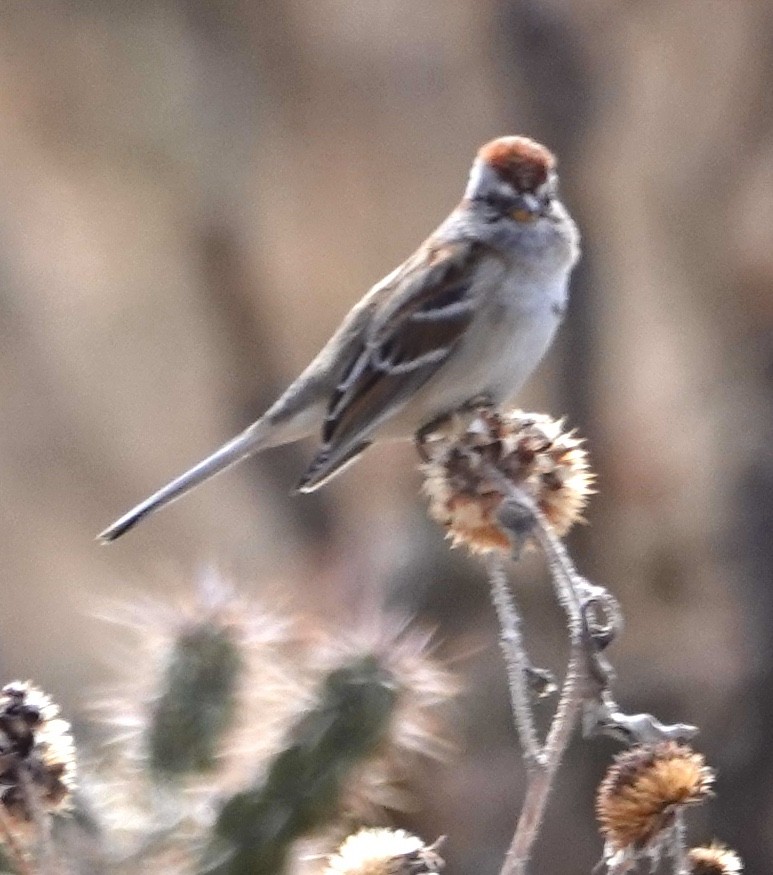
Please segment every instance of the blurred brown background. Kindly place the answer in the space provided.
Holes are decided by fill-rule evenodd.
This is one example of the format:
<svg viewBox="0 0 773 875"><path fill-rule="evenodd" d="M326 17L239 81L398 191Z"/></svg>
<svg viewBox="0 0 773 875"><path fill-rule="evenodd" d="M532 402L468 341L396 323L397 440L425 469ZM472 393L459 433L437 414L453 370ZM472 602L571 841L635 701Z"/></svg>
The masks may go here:
<svg viewBox="0 0 773 875"><path fill-rule="evenodd" d="M5 2L0 10L0 533L4 602L0 623L1 677L32 677L77 717L93 684L107 678L104 629L91 614L102 598L188 587L198 568L216 562L250 591L279 587L339 622L378 598L429 619L471 683L462 709L464 749L450 769L430 769L423 812L404 822L428 836L447 833L450 872L497 872L523 791L486 591L477 569L424 520L411 448L378 449L319 495L287 496L311 454L310 445L273 451L215 481L108 549L97 547L93 535L121 512L256 417L280 387L307 362L360 293L408 254L457 201L476 146L499 133L529 133L558 151L565 197L584 234L584 255L561 339L521 400L526 407L566 415L587 437L600 482L587 527L569 539L582 570L615 589L627 615L627 630L613 649L623 707L701 725L700 747L719 771L718 799L691 819L696 840L718 835L738 848L753 874L773 868L773 654L771 392L773 377L773 6L724 0L658 2L439 0L137 0ZM587 873L600 852L591 812L592 792L615 745L576 742L556 794L538 855L540 872ZM562 631L539 565L525 562L515 572L537 659L554 661Z"/></svg>

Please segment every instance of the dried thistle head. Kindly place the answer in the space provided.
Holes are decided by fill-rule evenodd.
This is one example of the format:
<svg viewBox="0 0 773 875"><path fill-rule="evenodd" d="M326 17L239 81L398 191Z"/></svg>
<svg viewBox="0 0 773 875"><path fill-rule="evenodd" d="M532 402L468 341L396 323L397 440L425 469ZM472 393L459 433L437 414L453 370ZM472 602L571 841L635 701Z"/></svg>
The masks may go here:
<svg viewBox="0 0 773 875"><path fill-rule="evenodd" d="M596 803L596 811L601 830L611 851L642 851L673 825L676 812L682 807L701 803L710 795L714 777L713 771L706 766L703 756L688 747L671 741L631 748L618 755L599 787Z"/></svg>
<svg viewBox="0 0 773 875"><path fill-rule="evenodd" d="M592 490L593 478L582 442L575 434L564 430L563 423L542 414L479 409L472 420L451 419L450 427L424 437L421 447L428 460L423 466L424 492L429 496L429 515L446 528L455 546L464 543L472 552L511 551L511 540L496 517L504 498L501 481L491 475L492 469L501 477L530 494L560 537L579 520Z"/></svg>
<svg viewBox="0 0 773 875"><path fill-rule="evenodd" d="M5 686L0 694L0 800L16 826L23 826L34 820L31 805L37 804L46 812L66 810L70 804L76 776L75 751L69 723L58 717L59 709L45 693L28 683L14 682ZM35 794L31 801L29 794Z"/></svg>
<svg viewBox="0 0 773 875"><path fill-rule="evenodd" d="M444 862L437 852L437 843L428 847L417 837L404 831L381 828L365 828L350 836L343 842L336 853L330 857L323 875L428 875L442 870Z"/></svg>
<svg viewBox="0 0 773 875"><path fill-rule="evenodd" d="M713 842L709 845L692 848L688 853L689 875L741 875L743 868L743 864L737 853L718 842Z"/></svg>

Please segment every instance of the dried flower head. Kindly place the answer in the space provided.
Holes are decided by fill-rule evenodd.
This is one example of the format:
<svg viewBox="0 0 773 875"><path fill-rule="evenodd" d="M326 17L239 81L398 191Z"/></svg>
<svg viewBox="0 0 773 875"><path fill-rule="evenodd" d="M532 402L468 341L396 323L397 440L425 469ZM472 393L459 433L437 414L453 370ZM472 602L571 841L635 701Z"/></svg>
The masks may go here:
<svg viewBox="0 0 773 875"><path fill-rule="evenodd" d="M593 478L582 442L574 433L564 431L562 423L542 414L527 413L517 410L506 412L479 409L471 421L451 420L448 428L423 437L421 448L428 461L422 466L425 476L424 491L430 498L429 515L446 528L455 545L463 542L474 552L511 549L510 537L496 518L504 497L501 483L491 476L491 469L531 495L559 536L563 536L580 519L592 488Z"/></svg>
<svg viewBox="0 0 773 875"><path fill-rule="evenodd" d="M31 807L38 804L44 811L51 812L65 809L69 806L75 782L75 752L69 724L58 717L59 709L42 691L28 683L14 682L5 686L0 694L0 800L18 827L30 823L35 815Z"/></svg>
<svg viewBox="0 0 773 875"><path fill-rule="evenodd" d="M596 810L601 830L612 850L642 850L673 825L675 813L681 807L702 802L710 795L714 777L712 770L705 765L704 757L685 745L670 742L634 747L618 755L599 787L596 803Z"/></svg>
<svg viewBox="0 0 773 875"><path fill-rule="evenodd" d="M383 828L365 828L348 837L328 862L324 875L427 875L441 871L445 863L436 851L437 843L428 847L417 837L402 830L394 830Z"/></svg>
<svg viewBox="0 0 773 875"><path fill-rule="evenodd" d="M689 869L690 875L740 875L743 870L743 864L737 853L718 842L712 842L711 845L692 848L688 854Z"/></svg>

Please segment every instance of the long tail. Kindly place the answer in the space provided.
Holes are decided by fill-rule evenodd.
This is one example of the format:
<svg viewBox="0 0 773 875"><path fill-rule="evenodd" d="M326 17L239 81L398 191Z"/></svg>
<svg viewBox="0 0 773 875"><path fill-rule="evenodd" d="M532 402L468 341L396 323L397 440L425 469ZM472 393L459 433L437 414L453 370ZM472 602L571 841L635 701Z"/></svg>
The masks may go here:
<svg viewBox="0 0 773 875"><path fill-rule="evenodd" d="M271 422L264 417L189 470L156 492L113 523L98 536L98 540L104 543L112 542L132 528L142 519L172 502L205 481L235 464L244 458L276 443Z"/></svg>

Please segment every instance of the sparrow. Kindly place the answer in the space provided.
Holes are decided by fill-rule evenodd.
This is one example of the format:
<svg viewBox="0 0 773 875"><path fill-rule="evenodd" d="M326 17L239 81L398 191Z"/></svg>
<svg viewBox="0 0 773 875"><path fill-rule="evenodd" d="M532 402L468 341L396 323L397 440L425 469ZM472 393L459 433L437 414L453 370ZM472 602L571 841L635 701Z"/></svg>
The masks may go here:
<svg viewBox="0 0 773 875"><path fill-rule="evenodd" d="M300 492L312 492L356 459L375 441L409 438L479 397L496 406L510 401L543 357L565 312L570 274L580 254L578 229L558 197L554 155L544 146L524 136L506 136L487 143L477 153L462 200L416 252L375 286L355 305L314 360L259 419L204 460L136 506L99 535L101 542L112 542L144 518L242 459L269 448L320 433L320 449L298 486Z"/></svg>

